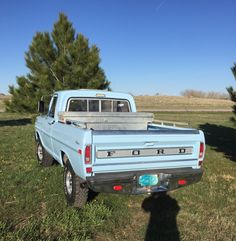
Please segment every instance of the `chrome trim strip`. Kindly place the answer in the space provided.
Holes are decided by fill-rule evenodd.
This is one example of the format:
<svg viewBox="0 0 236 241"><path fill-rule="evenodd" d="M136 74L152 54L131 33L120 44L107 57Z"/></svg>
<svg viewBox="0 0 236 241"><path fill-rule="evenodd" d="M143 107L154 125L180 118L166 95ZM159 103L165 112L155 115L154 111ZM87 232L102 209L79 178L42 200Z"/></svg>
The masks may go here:
<svg viewBox="0 0 236 241"><path fill-rule="evenodd" d="M96 157L97 159L118 158L140 157L157 156L163 156L182 155L191 155L193 152L193 147L188 146L186 147L174 147L152 148L148 148L136 149L138 148L132 149L125 149L113 150L115 149L107 150L100 150L96 151Z"/></svg>
<svg viewBox="0 0 236 241"><path fill-rule="evenodd" d="M118 163L110 163L98 164L94 164L93 167L106 166L110 166L125 165L136 165L147 164L151 164L156 163L154 164L160 163L164 163L177 162L181 162L185 161L183 162L196 161L197 163L197 159L188 159L184 160L180 159L182 160L174 160L162 161L164 160L159 161L159 160L144 162L130 162L120 163L122 162Z"/></svg>
<svg viewBox="0 0 236 241"><path fill-rule="evenodd" d="M199 134L199 130L195 129L176 129L166 128L162 127L164 128L153 130L111 130L93 130L93 135L115 135L154 135L171 134L169 135L176 134L182 135L189 134Z"/></svg>

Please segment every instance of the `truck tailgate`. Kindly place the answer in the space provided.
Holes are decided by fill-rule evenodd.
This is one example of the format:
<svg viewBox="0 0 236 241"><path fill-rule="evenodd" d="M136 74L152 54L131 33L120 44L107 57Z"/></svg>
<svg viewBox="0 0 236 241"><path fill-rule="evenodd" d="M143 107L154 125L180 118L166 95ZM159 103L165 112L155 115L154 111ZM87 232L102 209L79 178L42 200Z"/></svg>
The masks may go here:
<svg viewBox="0 0 236 241"><path fill-rule="evenodd" d="M135 170L145 170L171 168L196 167L198 166L198 161L200 142L204 142L204 137L200 131L193 129L178 130L174 129L153 130L144 131L92 131L93 145L93 172L96 173L115 172Z"/></svg>

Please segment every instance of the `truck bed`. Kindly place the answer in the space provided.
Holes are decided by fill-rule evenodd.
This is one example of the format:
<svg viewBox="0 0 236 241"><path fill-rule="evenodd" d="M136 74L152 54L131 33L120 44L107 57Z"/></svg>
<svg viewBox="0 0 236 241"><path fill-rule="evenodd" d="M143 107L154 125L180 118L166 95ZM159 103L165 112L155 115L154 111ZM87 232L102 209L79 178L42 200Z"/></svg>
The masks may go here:
<svg viewBox="0 0 236 241"><path fill-rule="evenodd" d="M123 171L165 168L175 168L198 167L198 162L199 144L203 137L199 130L190 128L182 128L152 123L153 119L153 114L149 113L100 113L78 112L60 112L60 121L68 124L72 124L76 127L91 131L92 144L93 150L93 162L92 164L94 173ZM186 153L181 153L179 149L183 149ZM159 151L164 153L158 153Z"/></svg>

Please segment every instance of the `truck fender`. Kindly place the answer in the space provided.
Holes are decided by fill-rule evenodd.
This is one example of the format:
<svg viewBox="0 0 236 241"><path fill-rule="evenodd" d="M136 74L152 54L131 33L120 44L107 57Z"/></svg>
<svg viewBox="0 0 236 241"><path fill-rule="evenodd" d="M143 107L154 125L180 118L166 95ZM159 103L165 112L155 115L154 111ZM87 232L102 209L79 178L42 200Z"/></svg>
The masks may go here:
<svg viewBox="0 0 236 241"><path fill-rule="evenodd" d="M46 150L47 151L48 151L45 147L43 140L41 137L40 132L36 131L35 136L35 141L40 141L43 146Z"/></svg>
<svg viewBox="0 0 236 241"><path fill-rule="evenodd" d="M61 150L61 160L60 161L62 166L64 166L66 162L70 162L70 163L73 169L72 163L69 161L71 160L70 157L65 151Z"/></svg>
<svg viewBox="0 0 236 241"><path fill-rule="evenodd" d="M77 175L81 177L79 178L82 178L80 174L79 172L78 174L78 167L76 168L75 164L72 160L71 162L72 158L71 160L70 157L67 152L66 152L62 150L61 151L61 161L60 159L62 167L66 166L65 165L65 162L69 162L72 168L76 174ZM81 168L80 171L82 171Z"/></svg>
<svg viewBox="0 0 236 241"><path fill-rule="evenodd" d="M39 132L37 130L35 134L35 139L36 141L40 141L44 147L44 144Z"/></svg>

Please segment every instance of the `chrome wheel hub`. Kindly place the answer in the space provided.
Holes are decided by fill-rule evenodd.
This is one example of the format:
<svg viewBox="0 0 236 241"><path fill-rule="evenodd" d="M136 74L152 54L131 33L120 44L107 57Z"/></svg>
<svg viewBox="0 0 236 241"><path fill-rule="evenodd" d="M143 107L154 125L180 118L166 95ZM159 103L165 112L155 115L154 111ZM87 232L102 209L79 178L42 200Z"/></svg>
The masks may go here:
<svg viewBox="0 0 236 241"><path fill-rule="evenodd" d="M38 157L40 160L41 162L43 158L43 149L41 145L39 144L37 149L37 153Z"/></svg>
<svg viewBox="0 0 236 241"><path fill-rule="evenodd" d="M70 196L72 192L72 176L70 171L67 171L66 176L66 186L67 192Z"/></svg>

